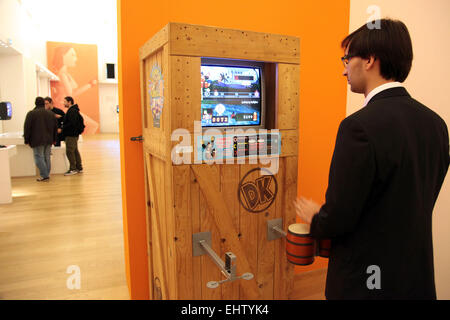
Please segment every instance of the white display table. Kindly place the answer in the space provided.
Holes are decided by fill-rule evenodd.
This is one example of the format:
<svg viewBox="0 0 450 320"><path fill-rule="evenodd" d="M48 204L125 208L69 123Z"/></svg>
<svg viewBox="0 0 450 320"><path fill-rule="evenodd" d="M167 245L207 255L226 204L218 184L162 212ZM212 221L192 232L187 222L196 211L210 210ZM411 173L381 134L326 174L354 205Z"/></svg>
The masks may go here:
<svg viewBox="0 0 450 320"><path fill-rule="evenodd" d="M37 174L37 169L34 160L33 151L31 147L24 144L23 132L12 132L0 134L0 145L16 145L17 149L17 153L10 158L10 163L11 177L36 176ZM62 142L60 147L52 146L51 155L51 174L62 174L69 170L69 163L66 154L65 144ZM78 142L82 142L82 136L81 135Z"/></svg>
<svg viewBox="0 0 450 320"><path fill-rule="evenodd" d="M17 149L15 145L11 145L4 148L0 148L0 204L12 203L11 173L10 175L10 158L14 156L17 152Z"/></svg>

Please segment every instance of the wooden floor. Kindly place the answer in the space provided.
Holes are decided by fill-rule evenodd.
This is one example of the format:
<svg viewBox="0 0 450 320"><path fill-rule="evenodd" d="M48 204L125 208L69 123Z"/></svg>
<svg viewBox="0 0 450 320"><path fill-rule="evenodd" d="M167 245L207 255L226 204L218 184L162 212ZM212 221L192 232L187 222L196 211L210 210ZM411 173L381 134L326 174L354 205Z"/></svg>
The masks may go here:
<svg viewBox="0 0 450 320"><path fill-rule="evenodd" d="M120 154L118 135L102 134L84 138L83 142L79 144L85 173L72 176L52 175L50 182L36 182L34 177L12 178L13 196L13 203L8 205L0 205L0 299L129 299L124 262L124 244L121 201ZM79 266L81 283L81 288L70 290L67 286L67 280L72 274L67 273L68 266Z"/></svg>

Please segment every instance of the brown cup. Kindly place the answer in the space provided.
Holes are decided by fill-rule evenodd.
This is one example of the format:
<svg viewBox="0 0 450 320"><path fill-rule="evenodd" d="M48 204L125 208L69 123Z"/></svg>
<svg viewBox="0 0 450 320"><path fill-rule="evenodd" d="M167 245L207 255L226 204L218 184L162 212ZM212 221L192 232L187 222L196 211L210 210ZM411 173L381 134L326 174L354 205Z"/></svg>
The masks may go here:
<svg viewBox="0 0 450 320"><path fill-rule="evenodd" d="M329 239L324 239L320 240L317 240L318 244L318 256L326 258L329 258L330 254L331 244L331 240Z"/></svg>
<svg viewBox="0 0 450 320"><path fill-rule="evenodd" d="M288 261L296 265L309 265L314 262L315 250L315 242L313 238L309 235L309 225L305 224L293 224L288 227L288 231L286 239L286 245L287 257Z"/></svg>

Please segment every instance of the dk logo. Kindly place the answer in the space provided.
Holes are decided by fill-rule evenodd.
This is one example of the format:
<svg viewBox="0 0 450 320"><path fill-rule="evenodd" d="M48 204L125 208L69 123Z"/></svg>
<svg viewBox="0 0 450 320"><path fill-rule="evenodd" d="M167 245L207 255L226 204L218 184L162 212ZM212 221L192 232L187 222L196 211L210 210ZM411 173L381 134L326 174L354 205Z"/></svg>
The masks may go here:
<svg viewBox="0 0 450 320"><path fill-rule="evenodd" d="M277 182L274 175L272 175L270 171L264 168L255 168L248 172L239 183L238 192L238 199L242 206L248 211L254 213L259 213L269 208L275 200L277 194L278 188ZM255 179L254 176L249 175L255 171L260 172L265 170L265 174Z"/></svg>

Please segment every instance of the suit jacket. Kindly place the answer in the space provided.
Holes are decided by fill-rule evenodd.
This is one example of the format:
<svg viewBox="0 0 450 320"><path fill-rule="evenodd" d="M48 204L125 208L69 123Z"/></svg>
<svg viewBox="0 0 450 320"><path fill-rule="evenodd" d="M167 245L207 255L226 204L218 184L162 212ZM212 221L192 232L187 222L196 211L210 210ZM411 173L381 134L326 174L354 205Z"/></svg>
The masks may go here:
<svg viewBox="0 0 450 320"><path fill-rule="evenodd" d="M344 119L340 125L331 165L325 203L313 218L311 225L311 235L316 238L328 238L332 239L325 293L328 299L436 299L434 276L432 235L432 211L449 166L449 138L446 124L436 113L412 98L403 87L384 90L373 97L366 107Z"/></svg>
<svg viewBox="0 0 450 320"><path fill-rule="evenodd" d="M52 145L56 141L57 131L57 121L52 112L48 110L46 110L44 106L39 106L28 112L24 124L24 140L25 144L29 144L32 148L43 145Z"/></svg>

